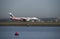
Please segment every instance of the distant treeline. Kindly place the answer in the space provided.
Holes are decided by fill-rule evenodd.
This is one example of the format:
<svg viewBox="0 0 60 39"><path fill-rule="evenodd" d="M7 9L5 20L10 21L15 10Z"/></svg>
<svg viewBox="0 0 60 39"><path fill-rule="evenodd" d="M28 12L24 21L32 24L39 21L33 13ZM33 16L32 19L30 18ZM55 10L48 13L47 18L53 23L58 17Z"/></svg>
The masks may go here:
<svg viewBox="0 0 60 39"><path fill-rule="evenodd" d="M52 22L50 21L56 22L57 18L40 18L40 20L45 22L49 21Z"/></svg>
<svg viewBox="0 0 60 39"><path fill-rule="evenodd" d="M10 21L10 19L8 18L4 19L0 19L0 22Z"/></svg>

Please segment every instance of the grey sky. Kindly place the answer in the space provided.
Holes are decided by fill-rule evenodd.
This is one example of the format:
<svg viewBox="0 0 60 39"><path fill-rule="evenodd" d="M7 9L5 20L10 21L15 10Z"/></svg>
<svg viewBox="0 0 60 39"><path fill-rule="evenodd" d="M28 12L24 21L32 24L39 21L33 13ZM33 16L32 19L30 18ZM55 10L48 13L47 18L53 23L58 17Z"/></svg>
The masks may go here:
<svg viewBox="0 0 60 39"><path fill-rule="evenodd" d="M60 0L0 0L0 18L9 18L9 12L11 12L16 16L23 16L27 17L28 16L33 17L31 16L44 17L60 17Z"/></svg>

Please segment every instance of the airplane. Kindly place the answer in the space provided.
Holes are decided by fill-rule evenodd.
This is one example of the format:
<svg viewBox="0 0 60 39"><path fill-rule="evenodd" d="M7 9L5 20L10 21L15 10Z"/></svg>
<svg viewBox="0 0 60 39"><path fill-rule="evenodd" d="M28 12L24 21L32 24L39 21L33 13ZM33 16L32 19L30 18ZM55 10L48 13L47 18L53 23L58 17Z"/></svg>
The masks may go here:
<svg viewBox="0 0 60 39"><path fill-rule="evenodd" d="M40 19L36 17L15 17L10 11L9 16L10 14L10 20L15 21L26 21L30 22L31 20L31 22L40 21Z"/></svg>

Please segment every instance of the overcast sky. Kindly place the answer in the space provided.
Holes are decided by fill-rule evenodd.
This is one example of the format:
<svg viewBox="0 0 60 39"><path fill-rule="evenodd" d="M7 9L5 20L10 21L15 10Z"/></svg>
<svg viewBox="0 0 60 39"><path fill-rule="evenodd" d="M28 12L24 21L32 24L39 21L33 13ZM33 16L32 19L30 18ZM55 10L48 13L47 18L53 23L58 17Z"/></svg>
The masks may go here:
<svg viewBox="0 0 60 39"><path fill-rule="evenodd" d="M60 17L60 0L0 0L0 19L3 18L9 18L9 12L12 12L14 15L20 17L18 16L23 16L27 17L28 16L33 17L31 16L44 17Z"/></svg>

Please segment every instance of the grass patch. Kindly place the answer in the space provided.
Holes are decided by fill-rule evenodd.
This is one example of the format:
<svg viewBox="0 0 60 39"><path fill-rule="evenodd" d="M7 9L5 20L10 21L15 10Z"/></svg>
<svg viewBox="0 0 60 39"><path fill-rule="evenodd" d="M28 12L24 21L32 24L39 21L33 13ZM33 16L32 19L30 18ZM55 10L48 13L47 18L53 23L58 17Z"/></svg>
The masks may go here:
<svg viewBox="0 0 60 39"><path fill-rule="evenodd" d="M56 22L0 22L0 26L60 26L60 23Z"/></svg>

